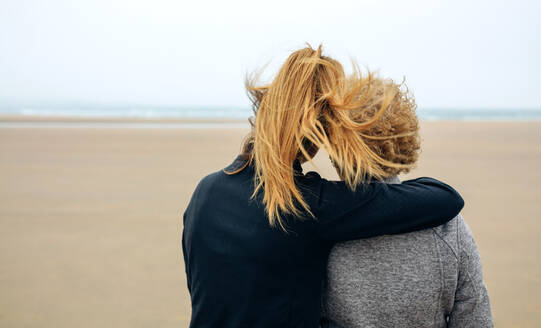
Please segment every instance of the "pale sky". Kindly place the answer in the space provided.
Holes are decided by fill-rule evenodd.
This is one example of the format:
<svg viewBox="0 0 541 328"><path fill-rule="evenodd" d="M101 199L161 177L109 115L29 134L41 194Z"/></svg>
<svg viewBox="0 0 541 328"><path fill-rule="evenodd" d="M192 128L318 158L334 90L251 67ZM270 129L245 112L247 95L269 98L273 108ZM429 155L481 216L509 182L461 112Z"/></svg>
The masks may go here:
<svg viewBox="0 0 541 328"><path fill-rule="evenodd" d="M291 52L309 42L314 48L322 42L325 54L340 60L349 72L351 56L363 66L399 81L405 76L407 85L415 95L419 108L541 108L541 1L473 1L408 1L400 0L348 1L290 0L266 1L70 0L1 0L0 5L0 106L13 105L86 104L160 106L249 106L243 83L245 74L270 62L266 76L270 78Z"/></svg>

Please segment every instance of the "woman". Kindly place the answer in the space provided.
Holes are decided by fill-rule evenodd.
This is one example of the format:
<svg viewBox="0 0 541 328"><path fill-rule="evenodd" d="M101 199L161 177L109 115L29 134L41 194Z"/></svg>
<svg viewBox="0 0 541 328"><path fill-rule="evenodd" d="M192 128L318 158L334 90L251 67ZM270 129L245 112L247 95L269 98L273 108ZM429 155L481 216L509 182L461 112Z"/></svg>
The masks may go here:
<svg viewBox="0 0 541 328"><path fill-rule="evenodd" d="M366 183L356 188L366 175L377 177L383 174L377 163L386 162L369 149L357 133L369 127L387 108L394 95L391 89L374 90L368 87L372 76L362 77L358 72L346 77L340 63L321 54L321 46L316 50L308 47L292 52L270 85L256 86L253 80L247 79L247 87L254 104L255 117L250 134L243 145L241 154L227 167L204 177L197 186L185 212L182 244L188 284L192 305L191 327L317 327L320 319L321 284L325 274L328 254L336 242L393 233L407 232L440 225L456 216L463 207L463 200L453 188L429 177L406 181L399 185L386 187L380 183ZM345 182L329 182L314 172L302 173L301 163L311 159L322 146L343 170ZM374 118L360 124L348 118L348 110L376 106L378 110Z"/></svg>
<svg viewBox="0 0 541 328"><path fill-rule="evenodd" d="M342 242L335 245L330 253L328 265L328 280L323 299L324 321L329 322L323 327L417 327L474 327L478 328L493 327L493 323L487 289L483 282L481 261L472 232L459 214L455 219L438 227L405 234ZM415 111L415 102L409 93L391 82L376 79L372 81L373 88L380 88L384 83L397 90L396 95L385 112L362 136L372 151L389 162L416 165L420 148L419 126ZM409 168L395 168L382 165L387 183L400 183L397 174L409 172ZM375 114L375 108L349 111L351 119L357 122L364 122ZM339 176L341 170L337 167Z"/></svg>

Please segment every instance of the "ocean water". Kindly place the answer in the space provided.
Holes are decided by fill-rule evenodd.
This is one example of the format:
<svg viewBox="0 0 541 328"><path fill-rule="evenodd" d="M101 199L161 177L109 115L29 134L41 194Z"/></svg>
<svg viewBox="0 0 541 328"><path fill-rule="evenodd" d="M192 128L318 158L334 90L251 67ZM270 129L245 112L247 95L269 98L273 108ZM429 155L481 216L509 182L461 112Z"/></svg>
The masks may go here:
<svg viewBox="0 0 541 328"><path fill-rule="evenodd" d="M448 120L471 121L522 121L541 120L541 109L432 109L422 108L417 110L417 114L420 120L435 121Z"/></svg>
<svg viewBox="0 0 541 328"><path fill-rule="evenodd" d="M91 118L160 118L164 119L171 118L180 119L185 118L196 119L246 119L253 115L252 109L244 107L120 107L65 106L61 107L14 107L0 108L0 114L31 116L39 116ZM453 120L466 121L534 121L541 120L541 109L454 109L420 108L416 111L420 120L437 121ZM213 127L216 125L205 123L196 123L206 127ZM8 126L8 122L1 122L0 127ZM124 123L110 123L111 127L118 125ZM140 125L145 128L145 123L131 123ZM43 123L34 123L44 127ZM157 123L149 123L149 127ZM169 127L177 127L174 123ZM237 127L234 123L229 127ZM186 123L176 123L182 125Z"/></svg>

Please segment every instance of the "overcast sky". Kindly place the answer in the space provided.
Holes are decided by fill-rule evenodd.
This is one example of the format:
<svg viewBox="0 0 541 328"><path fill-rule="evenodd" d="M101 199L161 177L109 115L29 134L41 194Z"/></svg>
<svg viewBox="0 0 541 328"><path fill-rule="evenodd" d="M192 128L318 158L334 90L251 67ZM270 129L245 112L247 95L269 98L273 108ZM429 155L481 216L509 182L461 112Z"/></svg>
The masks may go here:
<svg viewBox="0 0 541 328"><path fill-rule="evenodd" d="M541 108L541 1L462 1L414 1L358 0L354 1L282 0L265 1L69 0L1 0L0 5L0 105L74 104L79 103L122 105L163 106L249 106L242 83L245 75L270 61L266 75L269 79L290 53L308 42L315 47L322 42L325 54L340 60L350 70L349 57L353 57L362 65L399 81L404 76L420 107L467 108Z"/></svg>

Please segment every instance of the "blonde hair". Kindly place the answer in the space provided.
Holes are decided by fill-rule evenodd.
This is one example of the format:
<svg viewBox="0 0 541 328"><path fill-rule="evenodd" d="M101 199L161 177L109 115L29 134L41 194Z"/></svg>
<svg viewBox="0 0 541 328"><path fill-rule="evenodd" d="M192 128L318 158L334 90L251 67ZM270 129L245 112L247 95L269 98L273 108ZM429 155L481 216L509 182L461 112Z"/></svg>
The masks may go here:
<svg viewBox="0 0 541 328"><path fill-rule="evenodd" d="M387 178L403 173L408 173L415 165L419 157L420 147L419 122L415 111L417 107L413 96L404 84L396 84L391 80L374 79L372 82L377 89L379 84L386 84L391 88L395 89L396 93L388 107L382 115L367 130L358 133L371 150L380 157L388 162L393 163L403 164L403 166L390 166L385 163L380 163L380 167L384 172L383 176ZM350 111L350 118L356 122L364 122L373 117L379 108L373 107L364 109L354 110Z"/></svg>
<svg viewBox="0 0 541 328"><path fill-rule="evenodd" d="M373 73L368 72L366 76L362 75L356 63L352 60L354 71L349 76L345 75L342 65L337 61L322 54L322 45L315 50L309 45L292 53L281 67L271 83L257 86L258 74L246 77L245 86L253 105L256 120L251 120L252 130L245 141L243 149L254 163L255 170L253 198L259 192L263 192L263 200L270 225L274 227L278 226L287 230L282 215L292 214L299 218L303 217L302 209L313 218L314 215L295 184L293 164L296 159L305 159L312 162L310 150L324 147L335 164L343 174L344 181L353 190L368 176L381 179L386 175L382 165L389 167L404 167L404 165L391 162L382 158L370 148L362 133L373 126L391 104L397 93L397 89L386 83L378 83ZM355 121L350 114L354 111L375 110L372 116L363 121Z"/></svg>

